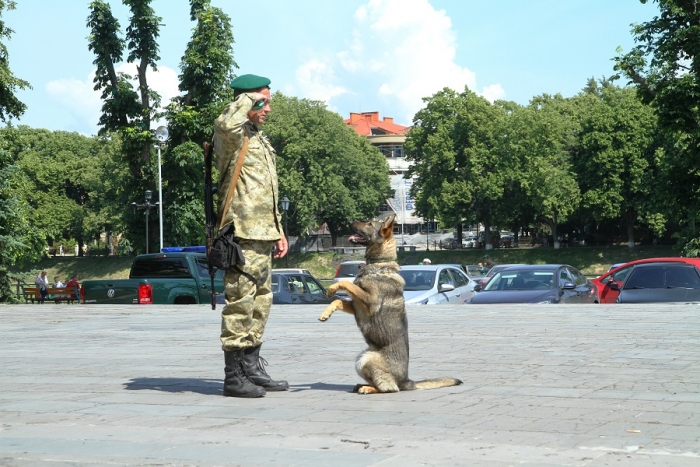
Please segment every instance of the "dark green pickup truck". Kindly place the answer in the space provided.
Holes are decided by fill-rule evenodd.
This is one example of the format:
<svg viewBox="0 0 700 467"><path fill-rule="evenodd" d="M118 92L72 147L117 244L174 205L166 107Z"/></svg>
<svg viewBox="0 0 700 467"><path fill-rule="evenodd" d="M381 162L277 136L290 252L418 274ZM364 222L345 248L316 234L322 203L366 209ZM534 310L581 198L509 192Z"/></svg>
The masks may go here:
<svg viewBox="0 0 700 467"><path fill-rule="evenodd" d="M211 304L211 280L208 272L206 255L197 247L174 248L164 248L164 252L137 256L132 264L129 279L84 280L81 289L82 302L88 304ZM215 278L216 299L217 303L223 303L223 271L217 271Z"/></svg>

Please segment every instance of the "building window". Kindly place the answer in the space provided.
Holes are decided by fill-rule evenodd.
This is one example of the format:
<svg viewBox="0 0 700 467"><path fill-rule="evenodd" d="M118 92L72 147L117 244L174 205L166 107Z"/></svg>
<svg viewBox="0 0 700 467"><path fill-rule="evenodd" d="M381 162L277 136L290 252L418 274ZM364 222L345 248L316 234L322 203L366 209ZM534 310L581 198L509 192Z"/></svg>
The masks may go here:
<svg viewBox="0 0 700 467"><path fill-rule="evenodd" d="M403 146L401 145L385 144L381 144L376 147L388 158L404 158L403 150Z"/></svg>

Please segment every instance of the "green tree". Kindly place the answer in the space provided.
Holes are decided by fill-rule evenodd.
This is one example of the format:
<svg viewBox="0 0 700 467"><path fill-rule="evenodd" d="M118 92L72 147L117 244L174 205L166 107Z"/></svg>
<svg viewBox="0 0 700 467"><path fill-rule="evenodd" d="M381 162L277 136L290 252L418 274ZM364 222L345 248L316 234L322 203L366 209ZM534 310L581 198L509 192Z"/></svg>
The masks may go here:
<svg viewBox="0 0 700 467"><path fill-rule="evenodd" d="M119 132L122 148L121 154L125 163L129 166L132 177L126 181L128 194L142 193L147 189L157 192L152 155L155 138L150 123L159 116L160 96L148 86L147 73L150 69L156 71L159 58L157 39L162 19L156 15L150 6L151 0L122 0L130 9L132 15L123 40L120 36L120 24L113 15L109 4L102 0L93 0L90 4L90 13L86 23L90 31L88 47L95 55L96 74L94 79L95 89L100 91L103 102L102 113L99 123L101 127L99 134L107 136ZM116 65L122 60L128 47L127 62L136 64L137 74L135 79L138 84L135 90L130 75L116 72ZM128 236L135 238L140 226L136 219L125 210L124 220L130 231ZM151 228L154 238L158 233L157 229ZM126 205L126 200L120 200Z"/></svg>
<svg viewBox="0 0 700 467"><path fill-rule="evenodd" d="M21 126L16 129L6 129L1 131L8 142L6 146L14 156L27 181L16 193L32 207L30 218L33 227L38 230L51 245L57 240L73 238L78 241L82 256L82 246L90 240L98 238L105 226L112 223L106 207L111 199L105 194L112 180L104 175L105 171L99 154L101 143L99 139L85 137L79 134L60 131L55 132Z"/></svg>
<svg viewBox="0 0 700 467"><path fill-rule="evenodd" d="M202 143L211 139L213 130L213 122L228 102L233 101L233 93L229 86L236 64L233 58L232 45L234 41L230 18L218 8L212 7L207 0L191 0L191 19L197 22L180 64L181 71L179 88L184 94L174 99L165 111L171 136L164 158L163 168L164 184L168 189L164 191L164 224L165 236L171 244L179 245L200 244L204 243L203 171Z"/></svg>
<svg viewBox="0 0 700 467"><path fill-rule="evenodd" d="M15 95L18 90L31 89L31 85L27 82L14 76L9 65L9 54L6 46L2 40L10 40L13 32L11 28L7 27L5 22L0 20L0 120L7 122L13 118L19 118L26 111L26 105L19 100ZM0 18L4 10L14 10L17 2L13 1L0 0Z"/></svg>
<svg viewBox="0 0 700 467"><path fill-rule="evenodd" d="M515 173L511 176L519 181L522 191L537 219L547 225L552 233L555 248L559 248L558 235L558 225L574 212L580 201L580 192L573 169L569 150L575 126L571 117L572 110L565 99L560 95L552 96L546 94L532 99L529 105L515 110L509 116L507 128L507 147L516 168Z"/></svg>
<svg viewBox="0 0 700 467"><path fill-rule="evenodd" d="M268 116L264 129L277 153L280 197L287 196L290 200L290 232L302 234L309 228L316 228L324 223L329 227L334 245L338 235L347 232L350 221L370 218L376 215L379 208L392 194L385 157L364 138L356 134L354 130L346 125L339 115L327 110L324 103L291 97L275 92L271 102L272 111Z"/></svg>
<svg viewBox="0 0 700 467"><path fill-rule="evenodd" d="M38 259L43 252L45 240L40 231L31 224L31 208L23 197L18 196L18 192L23 191L28 182L18 165L16 165L10 152L4 148L0 148L0 302L13 302L14 298L8 274L8 267L15 264ZM0 135L0 142L4 143Z"/></svg>
<svg viewBox="0 0 700 467"><path fill-rule="evenodd" d="M659 9L659 15L645 23L634 25L632 33L638 45L624 55L619 49L619 55L613 59L618 75L612 78L623 76L633 83L642 99L656 110L660 127L665 133L667 151L665 155L666 174L673 182L669 187L671 201L678 222L690 219L688 228L691 237L696 235L694 220L700 207L700 175L696 169L700 164L700 39L700 10L696 0L654 0ZM648 0L639 0L644 4Z"/></svg>
<svg viewBox="0 0 700 467"><path fill-rule="evenodd" d="M641 102L632 88L621 88L603 83L602 87L589 83L588 89L581 98L593 97L592 106L583 121L579 139L579 150L575 157L575 166L583 195L582 202L598 222L607 219L620 219L626 226L629 248L635 247L635 224L650 218L650 214L659 214L656 192L659 175L655 161L657 146L656 136L657 122L653 109Z"/></svg>
<svg viewBox="0 0 700 467"><path fill-rule="evenodd" d="M28 230L29 225L28 220L29 210L25 201L16 197L15 190L23 184L23 178L11 154L5 151L4 147L0 147L0 302L11 301L12 297L10 293L10 280L7 274L7 267L22 258L34 258L41 250L40 242ZM26 111L26 105L15 96L16 91L31 88L29 83L14 76L10 68L8 51L4 41L10 40L13 30L6 25L5 21L0 20L0 120L7 123L13 118L19 118ZM5 10L14 10L17 2L0 0L0 19ZM0 145L4 146L4 142L0 141Z"/></svg>
<svg viewBox="0 0 700 467"><path fill-rule="evenodd" d="M506 180L510 177L510 162L499 149L503 136L504 107L490 104L487 100L466 88L461 94L447 88L423 100L427 103L414 117L413 126L405 141L406 158L414 162L406 177L415 177L411 192L415 199L417 213L426 219L438 219L444 225L457 225L464 222L484 224L487 250L492 248L490 233L491 227L504 221L502 205L504 198Z"/></svg>

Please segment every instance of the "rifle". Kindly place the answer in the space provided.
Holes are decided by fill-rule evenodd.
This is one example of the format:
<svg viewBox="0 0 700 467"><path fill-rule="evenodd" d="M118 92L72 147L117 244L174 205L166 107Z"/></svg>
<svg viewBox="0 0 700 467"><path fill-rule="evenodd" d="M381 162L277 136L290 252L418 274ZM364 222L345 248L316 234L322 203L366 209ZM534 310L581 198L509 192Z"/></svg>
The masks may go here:
<svg viewBox="0 0 700 467"><path fill-rule="evenodd" d="M215 233L216 217L214 210L213 194L218 190L213 184L212 179L212 167L213 163L212 156L212 144L206 141L203 145L205 169L204 192L204 198L206 229L206 248L207 258L209 256L212 246ZM215 281L216 269L208 260L208 270L211 281L211 302L212 310L216 310L216 300Z"/></svg>

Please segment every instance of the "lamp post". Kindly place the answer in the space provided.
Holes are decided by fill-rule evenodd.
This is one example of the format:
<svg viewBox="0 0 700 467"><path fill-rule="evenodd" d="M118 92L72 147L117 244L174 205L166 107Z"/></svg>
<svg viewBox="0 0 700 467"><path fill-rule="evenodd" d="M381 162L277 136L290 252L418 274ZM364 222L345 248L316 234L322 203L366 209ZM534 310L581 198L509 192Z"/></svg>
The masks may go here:
<svg viewBox="0 0 700 467"><path fill-rule="evenodd" d="M287 238L288 242L289 240L288 229L287 230L288 220L288 215L289 203L290 203L289 199L285 196L281 199L281 202L282 208L285 214L284 213L285 221L285 234ZM287 269L289 266L288 260L289 258L289 246L288 249L286 256L285 254L286 264Z"/></svg>
<svg viewBox="0 0 700 467"><path fill-rule="evenodd" d="M169 133L166 126L159 126L156 131L156 137L158 141L157 150L158 156L158 160L159 202L159 218L160 240L160 252L163 248L163 212L162 208L163 204L162 199L162 186L161 163L161 147L164 147L167 141Z"/></svg>
<svg viewBox="0 0 700 467"><path fill-rule="evenodd" d="M152 197L152 190L145 190L145 202L142 204L137 204L136 202L132 202L132 207L135 213L137 208L141 208L145 210L146 222L146 254L150 253L149 252L149 217L150 209L154 207L160 208L160 203L152 204L150 201Z"/></svg>

